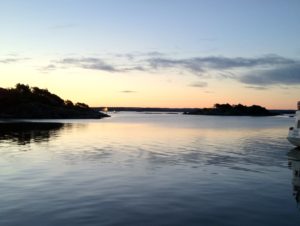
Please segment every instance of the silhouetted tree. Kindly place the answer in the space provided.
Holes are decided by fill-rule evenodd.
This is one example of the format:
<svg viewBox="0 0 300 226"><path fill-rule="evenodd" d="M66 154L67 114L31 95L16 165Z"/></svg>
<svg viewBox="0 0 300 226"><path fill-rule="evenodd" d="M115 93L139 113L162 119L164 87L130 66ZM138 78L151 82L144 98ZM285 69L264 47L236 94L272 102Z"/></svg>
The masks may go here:
<svg viewBox="0 0 300 226"><path fill-rule="evenodd" d="M20 84L19 82L16 86L16 91L20 93L26 93L27 94L31 93L30 87L28 85Z"/></svg>
<svg viewBox="0 0 300 226"><path fill-rule="evenodd" d="M257 105L253 105L249 107L241 104L233 105L228 104L230 103L222 104L216 103L213 108L207 108L199 109L195 111L186 113L187 114L192 114L221 115L235 115L240 116L244 115L255 116L262 116L275 115L277 114L272 113L265 108Z"/></svg>
<svg viewBox="0 0 300 226"><path fill-rule="evenodd" d="M66 100L65 103L66 106L69 107L74 107L74 105L72 101L68 100Z"/></svg>
<svg viewBox="0 0 300 226"><path fill-rule="evenodd" d="M37 87L32 87L32 88L27 85L21 84L17 84L14 88L6 89L0 88L0 118L100 118L108 116L99 112L89 108L85 103L79 103L74 106L73 102L69 100L65 101L58 96L49 92L47 89L41 89Z"/></svg>

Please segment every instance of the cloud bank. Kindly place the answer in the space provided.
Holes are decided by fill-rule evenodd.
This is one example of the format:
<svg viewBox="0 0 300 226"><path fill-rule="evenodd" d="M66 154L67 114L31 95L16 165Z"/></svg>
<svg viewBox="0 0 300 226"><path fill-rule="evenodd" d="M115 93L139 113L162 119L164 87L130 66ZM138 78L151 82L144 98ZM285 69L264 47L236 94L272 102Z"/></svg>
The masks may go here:
<svg viewBox="0 0 300 226"><path fill-rule="evenodd" d="M217 70L221 70L241 68L251 68L261 66L269 66L284 65L288 65L298 63L295 60L275 55L267 55L267 56L255 58L248 58L240 57L232 58L219 56L219 57L214 56L208 57L198 57L182 59L177 60L165 58L153 58L148 60L151 67L156 69L161 68L172 68L177 67L186 69L196 73L206 71L210 69Z"/></svg>
<svg viewBox="0 0 300 226"><path fill-rule="evenodd" d="M57 63L62 65L82 68L85 69L100 70L110 72L119 72L122 70L117 69L114 65L110 64L107 63L103 60L99 58L94 58L90 57L86 58L82 57L84 58L65 58L59 61L57 61Z"/></svg>
<svg viewBox="0 0 300 226"><path fill-rule="evenodd" d="M300 84L300 63L293 63L295 64L286 65L281 67L277 67L266 70L261 70L250 72L249 72L244 76L238 78L239 81L246 84L257 85L261 85L265 86L277 84L287 85L291 85Z"/></svg>
<svg viewBox="0 0 300 226"><path fill-rule="evenodd" d="M122 73L134 71L155 73L159 71L166 70L172 73L191 74L201 77L220 79L232 79L244 84L247 84L249 88L264 89L260 87L279 85L300 85L300 61L295 59L288 58L277 55L266 55L258 57L235 57L213 56L202 57L176 58L167 57L167 55L159 52L148 52L150 53L115 54L113 58L109 61L101 58L93 57L82 57L64 58L54 62L43 68L46 71L52 71L58 68L65 68L76 67L84 69L103 71L113 73ZM206 87L207 83L196 83L188 85L194 87ZM14 59L2 59L0 63L5 63L14 62Z"/></svg>
<svg viewBox="0 0 300 226"><path fill-rule="evenodd" d="M276 84L291 85L300 84L300 61L275 55L268 55L261 57L253 58L235 57L237 58L221 57L199 57L183 59L153 58L148 60L150 68L158 70L159 69L176 69L188 71L199 76L208 75L212 72L216 72L223 77L233 79L245 84L261 86L278 85ZM234 73L235 69L240 71L238 73Z"/></svg>

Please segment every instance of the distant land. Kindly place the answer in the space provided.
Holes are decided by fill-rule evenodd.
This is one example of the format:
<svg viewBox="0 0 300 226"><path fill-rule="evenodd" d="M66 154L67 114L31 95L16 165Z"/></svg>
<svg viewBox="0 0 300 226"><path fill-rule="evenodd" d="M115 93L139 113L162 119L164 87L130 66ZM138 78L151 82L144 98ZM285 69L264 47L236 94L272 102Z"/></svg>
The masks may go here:
<svg viewBox="0 0 300 226"><path fill-rule="evenodd" d="M107 110L111 112L120 112L125 111L134 112L155 113L183 113L192 115L193 114L201 114L201 110L203 115L204 115L203 109L214 109L212 108L166 108L146 107L94 107L95 110L100 111ZM287 110L277 109L266 110L269 112L267 115L273 115L290 114L294 114L296 110L292 110L288 109ZM205 111L209 115L218 115L211 112ZM218 114L221 115L226 115L224 114ZM233 115L235 114L230 114Z"/></svg>
<svg viewBox="0 0 300 226"><path fill-rule="evenodd" d="M182 113L191 110L196 110L199 108L165 108L147 107L94 107L93 109L97 110L98 111L102 111L105 109L109 110L107 111L118 112L126 111L137 112L154 112L169 113L167 112Z"/></svg>
<svg viewBox="0 0 300 226"><path fill-rule="evenodd" d="M78 103L74 104L69 100L63 100L58 96L49 92L47 89L41 89L37 87L30 87L27 85L21 84L17 84L15 88L3 89L5 88L0 88L0 119L99 119L104 117L108 117L108 115L95 110L91 108L87 105L83 103Z"/></svg>
<svg viewBox="0 0 300 226"><path fill-rule="evenodd" d="M184 114L195 115L211 115L230 116L273 116L278 115L278 113L272 112L263 107L258 105L246 106L241 104L235 105L231 105L227 103L228 104L217 104L212 108L205 108L193 111L188 112L184 112Z"/></svg>

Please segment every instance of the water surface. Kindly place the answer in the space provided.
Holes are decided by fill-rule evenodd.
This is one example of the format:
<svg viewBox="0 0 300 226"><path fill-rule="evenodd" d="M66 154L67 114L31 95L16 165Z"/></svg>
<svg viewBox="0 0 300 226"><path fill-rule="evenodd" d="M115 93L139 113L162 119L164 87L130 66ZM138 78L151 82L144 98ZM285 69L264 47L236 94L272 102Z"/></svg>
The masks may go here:
<svg viewBox="0 0 300 226"><path fill-rule="evenodd" d="M299 193L294 174L300 159L286 139L288 127L293 124L293 119L286 117L241 117L191 116L167 114L119 113L110 118L99 120L62 120L34 121L37 123L5 123L0 125L0 225L176 225L300 225L299 199Z"/></svg>

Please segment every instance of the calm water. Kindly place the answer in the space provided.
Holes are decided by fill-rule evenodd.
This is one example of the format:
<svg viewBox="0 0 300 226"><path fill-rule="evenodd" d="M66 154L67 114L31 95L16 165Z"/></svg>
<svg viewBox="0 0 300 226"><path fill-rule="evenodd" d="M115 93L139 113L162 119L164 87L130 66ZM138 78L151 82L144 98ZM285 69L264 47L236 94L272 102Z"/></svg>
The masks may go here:
<svg viewBox="0 0 300 226"><path fill-rule="evenodd" d="M64 120L41 124L0 124L0 225L39 225L71 226L82 225L242 225L300 225L299 194L297 184L297 178L293 177L293 170L299 166L297 151L290 151L294 148L286 141L287 130L293 123L293 119L285 117L232 117L190 116L166 114L117 113L111 118L100 120ZM287 153L294 158L288 161Z"/></svg>

